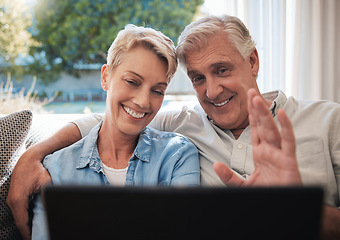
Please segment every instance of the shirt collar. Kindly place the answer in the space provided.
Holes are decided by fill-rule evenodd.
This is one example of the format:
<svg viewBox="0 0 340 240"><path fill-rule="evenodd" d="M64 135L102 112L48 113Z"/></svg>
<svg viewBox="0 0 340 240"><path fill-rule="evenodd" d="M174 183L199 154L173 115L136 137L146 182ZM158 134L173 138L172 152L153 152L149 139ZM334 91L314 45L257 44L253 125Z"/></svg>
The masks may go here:
<svg viewBox="0 0 340 240"><path fill-rule="evenodd" d="M102 125L102 121L94 127L90 132L83 140L84 141L82 149L81 156L78 163L77 168L78 169L87 167L89 165L91 169L96 170L94 171L98 172L102 170L102 166L98 151L97 144L98 134L100 129Z"/></svg>
<svg viewBox="0 0 340 240"><path fill-rule="evenodd" d="M277 112L278 109L283 108L284 105L287 100L287 98L285 94L282 91L278 90L277 91L273 91L262 94L263 98L267 100L272 101L272 104L269 109L274 117L276 116Z"/></svg>
<svg viewBox="0 0 340 240"><path fill-rule="evenodd" d="M77 169L84 168L88 166L94 170L98 172L102 170L102 164L100 159L98 150L97 145L98 134L100 129L102 125L102 121L93 128L87 136L83 139L84 143L81 154L77 167ZM138 158L139 159L146 162L149 162L151 157L152 152L150 130L147 126L140 133L138 142L133 155L132 159Z"/></svg>
<svg viewBox="0 0 340 240"><path fill-rule="evenodd" d="M149 162L151 157L152 152L151 141L151 133L149 127L145 127L141 132L139 136L139 140L138 141L137 146L134 152L134 155L141 160L147 162Z"/></svg>

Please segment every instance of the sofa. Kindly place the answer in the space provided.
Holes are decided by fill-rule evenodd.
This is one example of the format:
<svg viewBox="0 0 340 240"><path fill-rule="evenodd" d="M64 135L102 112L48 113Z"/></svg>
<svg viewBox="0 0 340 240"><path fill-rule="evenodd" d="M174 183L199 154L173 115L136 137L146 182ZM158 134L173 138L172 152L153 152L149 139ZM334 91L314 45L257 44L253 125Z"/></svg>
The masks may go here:
<svg viewBox="0 0 340 240"><path fill-rule="evenodd" d="M84 116L84 114L34 114L29 110L24 110L22 111L6 115L0 115L0 239L21 239L20 235L15 225L11 211L6 202L9 186L10 186L11 174L18 160L22 154L28 147L37 142L45 139L50 136L72 120Z"/></svg>

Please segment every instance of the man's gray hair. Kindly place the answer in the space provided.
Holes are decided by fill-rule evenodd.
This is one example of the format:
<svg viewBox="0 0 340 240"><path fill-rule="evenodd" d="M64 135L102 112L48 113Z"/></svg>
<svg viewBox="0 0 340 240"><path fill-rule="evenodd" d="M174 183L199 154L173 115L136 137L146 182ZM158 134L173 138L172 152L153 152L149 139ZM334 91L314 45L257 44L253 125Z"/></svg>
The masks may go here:
<svg viewBox="0 0 340 240"><path fill-rule="evenodd" d="M186 65L186 56L188 52L194 51L198 51L204 47L207 43L210 38L219 33L223 30L227 35L229 40L234 44L236 48L245 60L252 52L255 48L256 44L253 40L248 30L241 20L236 17L227 15L217 16L213 16L211 15L198 20L188 25L181 34L178 40L178 45L176 49L177 56L181 64Z"/></svg>

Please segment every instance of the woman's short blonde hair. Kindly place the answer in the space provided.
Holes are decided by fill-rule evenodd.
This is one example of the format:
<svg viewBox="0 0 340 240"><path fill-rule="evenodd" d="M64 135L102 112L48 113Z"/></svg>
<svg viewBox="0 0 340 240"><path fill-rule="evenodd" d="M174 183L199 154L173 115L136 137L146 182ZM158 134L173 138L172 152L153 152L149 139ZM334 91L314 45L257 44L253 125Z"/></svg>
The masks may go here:
<svg viewBox="0 0 340 240"><path fill-rule="evenodd" d="M214 16L210 15L188 25L181 34L178 40L178 45L176 51L179 62L185 66L186 64L186 53L193 51L198 51L204 47L207 43L210 38L219 33L223 31L227 34L228 38L235 46L241 55L245 59L250 55L255 48L256 44L253 40L248 30L241 20L236 17L231 16L227 15L218 16Z"/></svg>
<svg viewBox="0 0 340 240"><path fill-rule="evenodd" d="M127 24L124 29L120 31L108 50L107 59L107 63L110 67L111 71L122 62L124 57L124 53L138 46L142 46L153 51L166 63L167 67L167 77L170 81L174 75L177 69L178 64L173 41L162 33L151 28L145 27L138 27L131 24Z"/></svg>

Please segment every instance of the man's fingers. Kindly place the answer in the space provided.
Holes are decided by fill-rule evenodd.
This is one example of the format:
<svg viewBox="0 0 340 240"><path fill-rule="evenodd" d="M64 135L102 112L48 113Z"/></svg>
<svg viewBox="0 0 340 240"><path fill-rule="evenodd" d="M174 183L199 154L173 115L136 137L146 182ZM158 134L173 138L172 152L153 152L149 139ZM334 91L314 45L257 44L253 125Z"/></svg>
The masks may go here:
<svg viewBox="0 0 340 240"><path fill-rule="evenodd" d="M253 89L248 91L248 97L249 99L248 104L249 118L250 124L252 131L252 140L254 147L262 141L267 142L279 148L280 148L280 140L281 142L279 131L274 120L272 115L268 109L268 107L262 98L258 96L255 90Z"/></svg>
<svg viewBox="0 0 340 240"><path fill-rule="evenodd" d="M244 180L240 179L233 171L224 164L220 162L218 162L214 164L213 167L215 171L220 178L222 182L226 185L231 186L241 186L244 184Z"/></svg>
<svg viewBox="0 0 340 240"><path fill-rule="evenodd" d="M249 124L251 127L251 139L253 146L258 146L256 145L260 144L260 139L257 130L257 124L256 119L253 112L254 108L253 103L253 99L256 95L256 93L254 89L250 89L248 92L248 112Z"/></svg>
<svg viewBox="0 0 340 240"><path fill-rule="evenodd" d="M29 226L28 205L28 195L26 199L26 197L19 195L21 196L13 196L13 194L7 198L7 202L9 206L11 209L15 222L16 225L21 235L24 240L32 238L29 236L31 235Z"/></svg>
<svg viewBox="0 0 340 240"><path fill-rule="evenodd" d="M38 162L35 164L29 164L31 171L29 176L25 175L25 173L23 170L27 168L25 161L21 162L20 163L20 159L18 163L14 169L7 198L7 203L11 210L16 224L18 229L22 235L23 239L30 239L30 235L31 233L29 223L28 209L29 201L29 196L40 191L40 187L51 181L50 175L40 162ZM27 179L30 179L32 181L28 181L22 176L27 176Z"/></svg>
<svg viewBox="0 0 340 240"><path fill-rule="evenodd" d="M277 113L277 116L281 126L281 139L282 137L281 146L283 152L290 156L295 156L296 147L295 142L295 138L293 128L291 123L286 113L283 109L279 109Z"/></svg>
<svg viewBox="0 0 340 240"><path fill-rule="evenodd" d="M27 209L22 209L25 211L20 211L20 209L17 213L17 215L20 215L20 219L16 218L15 223L22 237L22 239L27 240L31 239L31 230L29 226L29 222L28 213Z"/></svg>
<svg viewBox="0 0 340 240"><path fill-rule="evenodd" d="M51 183L52 181L51 177L48 171L43 167L42 166L41 171L39 177L38 182L34 189L33 188L33 193L40 193L42 187L46 185Z"/></svg>

